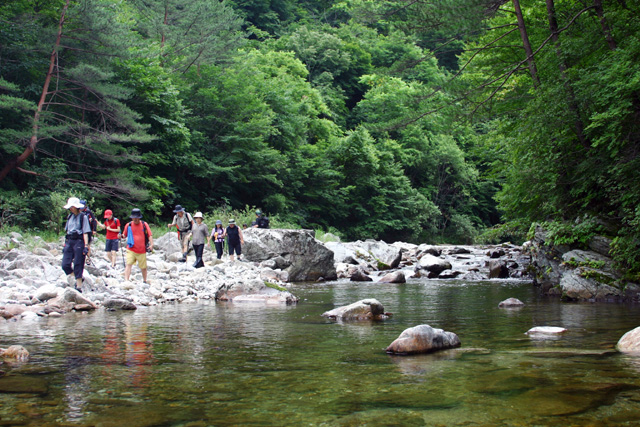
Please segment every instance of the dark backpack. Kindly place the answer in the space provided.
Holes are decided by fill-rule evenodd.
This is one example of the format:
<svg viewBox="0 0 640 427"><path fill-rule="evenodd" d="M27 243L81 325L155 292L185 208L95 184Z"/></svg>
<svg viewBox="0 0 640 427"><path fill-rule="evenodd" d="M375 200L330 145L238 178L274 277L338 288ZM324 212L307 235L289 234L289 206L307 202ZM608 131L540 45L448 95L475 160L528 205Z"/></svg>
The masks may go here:
<svg viewBox="0 0 640 427"><path fill-rule="evenodd" d="M148 231L147 227L148 227L147 223L143 221L141 221L142 227L143 225L143 230L145 238L145 250L150 253L149 242L149 238ZM124 229L128 229L127 233L131 233L132 231L130 227L131 222L129 222L125 225Z"/></svg>
<svg viewBox="0 0 640 427"><path fill-rule="evenodd" d="M270 228L270 222L268 217L265 216L261 216L257 221L258 228L262 228L266 229Z"/></svg>

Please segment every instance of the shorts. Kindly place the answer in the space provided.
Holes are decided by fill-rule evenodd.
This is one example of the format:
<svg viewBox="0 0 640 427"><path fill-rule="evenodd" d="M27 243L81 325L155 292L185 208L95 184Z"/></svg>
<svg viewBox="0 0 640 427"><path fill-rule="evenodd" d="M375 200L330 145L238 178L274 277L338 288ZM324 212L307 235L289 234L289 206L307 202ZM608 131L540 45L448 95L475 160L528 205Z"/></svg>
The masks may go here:
<svg viewBox="0 0 640 427"><path fill-rule="evenodd" d="M139 254L127 249L126 260L126 264L129 265L134 265L137 261L139 269L145 269L147 268L147 264L146 253Z"/></svg>
<svg viewBox="0 0 640 427"><path fill-rule="evenodd" d="M233 255L234 254L234 250L237 255L241 255L241 243L239 242L235 244L228 243L229 253L229 255Z"/></svg>
<svg viewBox="0 0 640 427"><path fill-rule="evenodd" d="M107 239L106 242L105 248L105 252L118 251L119 249L119 240L117 239Z"/></svg>

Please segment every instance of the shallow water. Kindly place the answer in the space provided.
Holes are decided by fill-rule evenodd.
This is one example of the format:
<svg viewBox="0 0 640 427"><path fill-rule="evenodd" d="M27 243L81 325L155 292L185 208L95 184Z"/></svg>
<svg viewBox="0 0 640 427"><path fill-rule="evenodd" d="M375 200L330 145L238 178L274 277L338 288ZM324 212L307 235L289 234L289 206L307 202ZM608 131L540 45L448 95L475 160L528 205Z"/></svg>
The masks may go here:
<svg viewBox="0 0 640 427"><path fill-rule="evenodd" d="M8 374L0 379L0 425L164 426L299 426L636 426L640 417L640 360L614 352L615 344L624 333L640 324L640 306L607 304L565 304L538 296L530 283L432 281L400 285L343 282L295 285L292 292L302 299L297 306L270 307L224 303L178 304L139 309L135 312L98 312L0 325L0 347L21 343L33 353L29 364L0 366ZM384 350L405 328L424 323L459 334L462 348L428 355L404 357L388 356ZM385 322L334 323L319 316L324 311L368 297L376 297L394 316ZM552 339L532 339L523 334L532 326L563 326L570 331ZM498 302L515 296L527 304L522 309L498 309Z"/></svg>

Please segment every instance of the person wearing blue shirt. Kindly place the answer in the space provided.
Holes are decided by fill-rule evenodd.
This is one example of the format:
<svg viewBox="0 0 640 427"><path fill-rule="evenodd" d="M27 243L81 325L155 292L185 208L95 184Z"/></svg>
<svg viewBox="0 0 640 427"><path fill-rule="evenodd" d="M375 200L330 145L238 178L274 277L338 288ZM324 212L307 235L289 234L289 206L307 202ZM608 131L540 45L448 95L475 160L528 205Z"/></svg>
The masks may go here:
<svg viewBox="0 0 640 427"><path fill-rule="evenodd" d="M84 206L77 197L70 197L64 208L70 211L65 228L65 242L63 251L62 268L68 276L74 274L76 281L75 288L80 292L82 286L85 258L88 252L89 235L92 231L88 218L80 211Z"/></svg>

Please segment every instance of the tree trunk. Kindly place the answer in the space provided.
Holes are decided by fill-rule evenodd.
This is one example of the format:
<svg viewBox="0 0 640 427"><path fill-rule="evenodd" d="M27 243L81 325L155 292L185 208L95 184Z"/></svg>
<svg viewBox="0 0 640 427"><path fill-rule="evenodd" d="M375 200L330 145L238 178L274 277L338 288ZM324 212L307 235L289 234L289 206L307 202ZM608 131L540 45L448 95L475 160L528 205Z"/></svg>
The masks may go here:
<svg viewBox="0 0 640 427"><path fill-rule="evenodd" d="M11 160L0 172L0 182L14 169L18 168L21 164L25 162L34 151L38 142L39 121L41 112L47 96L49 87L55 66L62 35L66 12L67 12L70 0L66 0L62 10L56 40L50 58L49 68L46 75L42 91L33 120L32 133L29 144L21 155L16 158Z"/></svg>
<svg viewBox="0 0 640 427"><path fill-rule="evenodd" d="M612 35L611 30L605 17L602 2L602 0L594 0L594 6L598 17L600 21L601 26L609 47L612 50L616 50L617 46L616 42Z"/></svg>
<svg viewBox="0 0 640 427"><path fill-rule="evenodd" d="M560 44L558 33L558 26L556 17L554 0L546 0L546 4L551 37L556 49L556 53L558 60L558 66L562 80L567 93L569 109L574 116L574 128L582 147L589 148L590 144L584 133L584 124L581 118L579 106L570 81L566 73L567 67Z"/></svg>
<svg viewBox="0 0 640 427"><path fill-rule="evenodd" d="M520 6L519 0L513 0L513 3L516 15L524 49L527 56L527 60L531 76L535 87L539 86L540 84L539 78L537 74L537 69L533 55L533 52L531 47L522 13Z"/></svg>

